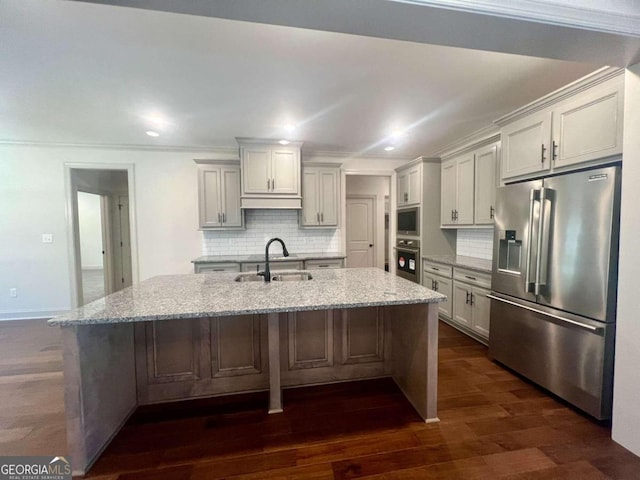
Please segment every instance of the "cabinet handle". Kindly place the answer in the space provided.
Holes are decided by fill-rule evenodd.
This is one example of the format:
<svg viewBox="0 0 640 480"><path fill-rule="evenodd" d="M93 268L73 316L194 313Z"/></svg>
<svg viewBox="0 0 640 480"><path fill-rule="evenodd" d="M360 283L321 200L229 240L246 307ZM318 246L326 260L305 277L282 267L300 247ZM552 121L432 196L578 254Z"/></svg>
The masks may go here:
<svg viewBox="0 0 640 480"><path fill-rule="evenodd" d="M451 219L453 222L454 218L454 210L452 210L451 213Z"/></svg>
<svg viewBox="0 0 640 480"><path fill-rule="evenodd" d="M432 280L431 289L434 290L435 290L435 282L436 281Z"/></svg>
<svg viewBox="0 0 640 480"><path fill-rule="evenodd" d="M433 282L435 283L435 289L434 289L437 293L439 290L439 285L437 280Z"/></svg>
<svg viewBox="0 0 640 480"><path fill-rule="evenodd" d="M271 180L271 188L273 192L275 189L275 180L273 177Z"/></svg>
<svg viewBox="0 0 640 480"><path fill-rule="evenodd" d="M321 264L317 266L320 268L327 268L331 265L325 264Z"/></svg>
<svg viewBox="0 0 640 480"><path fill-rule="evenodd" d="M269 192L270 188L270 179L267 179L267 189Z"/></svg>
<svg viewBox="0 0 640 480"><path fill-rule="evenodd" d="M545 153L547 149L545 147L543 143L541 146L541 163L545 164L544 163L546 159L545 154Z"/></svg>
<svg viewBox="0 0 640 480"><path fill-rule="evenodd" d="M457 221L458 219L458 211L456 210L454 210L454 220Z"/></svg>
<svg viewBox="0 0 640 480"><path fill-rule="evenodd" d="M320 215L318 211L317 214L317 223L320 223Z"/></svg>
<svg viewBox="0 0 640 480"><path fill-rule="evenodd" d="M495 214L495 210L493 206L490 206L490 219L494 219Z"/></svg>
<svg viewBox="0 0 640 480"><path fill-rule="evenodd" d="M468 290L466 293L466 299L465 303L468 304L470 303L470 293Z"/></svg>
<svg viewBox="0 0 640 480"><path fill-rule="evenodd" d="M220 213L218 213L218 223L222 223L222 218Z"/></svg>
<svg viewBox="0 0 640 480"><path fill-rule="evenodd" d="M474 304L474 295L472 292L470 295L470 305L473 306Z"/></svg>
<svg viewBox="0 0 640 480"><path fill-rule="evenodd" d="M552 160L554 160L555 161L557 157L557 150L559 146L559 143L557 143L554 141L556 140L552 141Z"/></svg>
<svg viewBox="0 0 640 480"><path fill-rule="evenodd" d="M324 222L324 218L323 211L320 215L320 219L322 223Z"/></svg>
<svg viewBox="0 0 640 480"><path fill-rule="evenodd" d="M472 280L476 280L476 277L471 276L467 275L465 275L465 278Z"/></svg>
<svg viewBox="0 0 640 480"><path fill-rule="evenodd" d="M226 223L226 215L223 211L222 216L222 222L225 223Z"/></svg>
<svg viewBox="0 0 640 480"><path fill-rule="evenodd" d="M435 267L430 267L433 269L431 270L439 271L439 268Z"/></svg>

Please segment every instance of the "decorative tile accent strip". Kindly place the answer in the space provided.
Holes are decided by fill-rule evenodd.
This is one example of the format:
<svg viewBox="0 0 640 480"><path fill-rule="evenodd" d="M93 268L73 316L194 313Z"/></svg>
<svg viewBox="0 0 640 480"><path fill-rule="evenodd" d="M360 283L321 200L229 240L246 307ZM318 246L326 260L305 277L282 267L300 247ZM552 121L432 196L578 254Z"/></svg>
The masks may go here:
<svg viewBox="0 0 640 480"><path fill-rule="evenodd" d="M224 255L255 254L264 253L264 247L269 238L278 237L283 239L291 253L301 252L310 253L336 253L340 251L340 229L303 229L298 226L298 210L247 210L246 215L246 230L232 231L203 231L202 255Z"/></svg>
<svg viewBox="0 0 640 480"><path fill-rule="evenodd" d="M493 245L493 227L486 229L459 229L457 235L456 254L459 255L486 259L492 261Z"/></svg>

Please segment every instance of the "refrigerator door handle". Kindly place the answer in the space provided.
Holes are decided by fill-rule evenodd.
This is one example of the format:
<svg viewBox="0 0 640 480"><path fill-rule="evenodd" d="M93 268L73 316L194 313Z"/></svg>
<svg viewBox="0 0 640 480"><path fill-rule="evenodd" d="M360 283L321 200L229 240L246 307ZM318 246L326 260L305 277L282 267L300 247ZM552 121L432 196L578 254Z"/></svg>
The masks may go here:
<svg viewBox="0 0 640 480"><path fill-rule="evenodd" d="M540 208L538 222L537 248L534 290L535 296L540 295L540 287L546 284L546 278L541 282L542 265L543 243L544 236L545 206L547 188L542 187L539 192L539 196Z"/></svg>
<svg viewBox="0 0 640 480"><path fill-rule="evenodd" d="M601 335L604 330L602 327L596 327L580 322L546 312L511 301L501 298L491 294L487 294L486 297L491 299L512 305L529 311L549 317L553 318L559 321L573 325L577 327L585 329L599 335Z"/></svg>
<svg viewBox="0 0 640 480"><path fill-rule="evenodd" d="M527 238L527 253L526 257L525 280L525 292L530 292L532 283L531 280L531 263L532 251L533 221L534 209L536 197L537 190L531 188L530 192L529 207L529 216Z"/></svg>

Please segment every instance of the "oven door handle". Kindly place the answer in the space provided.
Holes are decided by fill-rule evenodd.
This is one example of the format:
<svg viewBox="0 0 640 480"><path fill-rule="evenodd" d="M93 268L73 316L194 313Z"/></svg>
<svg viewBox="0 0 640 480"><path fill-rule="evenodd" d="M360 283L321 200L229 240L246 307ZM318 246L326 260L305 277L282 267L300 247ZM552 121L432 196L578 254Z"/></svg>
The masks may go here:
<svg viewBox="0 0 640 480"><path fill-rule="evenodd" d="M404 252L415 253L415 254L419 253L419 249L415 249L403 247L397 247L397 251L400 252Z"/></svg>

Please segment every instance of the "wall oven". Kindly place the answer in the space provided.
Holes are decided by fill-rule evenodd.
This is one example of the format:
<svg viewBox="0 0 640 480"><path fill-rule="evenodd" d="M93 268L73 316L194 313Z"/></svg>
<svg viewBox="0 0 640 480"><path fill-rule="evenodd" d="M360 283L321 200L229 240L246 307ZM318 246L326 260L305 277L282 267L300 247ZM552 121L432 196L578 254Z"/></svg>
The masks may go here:
<svg viewBox="0 0 640 480"><path fill-rule="evenodd" d="M420 249L418 240L408 239L397 239L396 250L396 274L401 277L420 284Z"/></svg>
<svg viewBox="0 0 640 480"><path fill-rule="evenodd" d="M416 236L420 235L420 207L412 207L414 208L397 209L397 235Z"/></svg>

